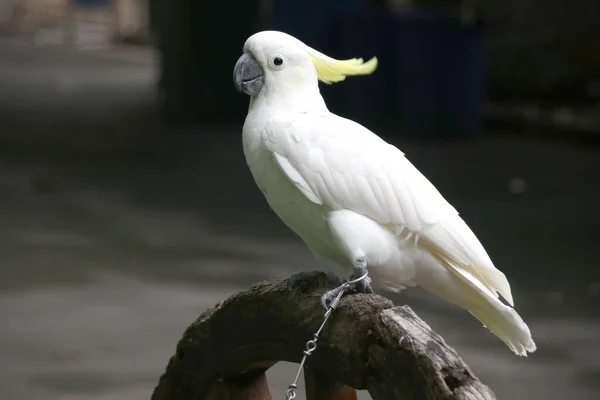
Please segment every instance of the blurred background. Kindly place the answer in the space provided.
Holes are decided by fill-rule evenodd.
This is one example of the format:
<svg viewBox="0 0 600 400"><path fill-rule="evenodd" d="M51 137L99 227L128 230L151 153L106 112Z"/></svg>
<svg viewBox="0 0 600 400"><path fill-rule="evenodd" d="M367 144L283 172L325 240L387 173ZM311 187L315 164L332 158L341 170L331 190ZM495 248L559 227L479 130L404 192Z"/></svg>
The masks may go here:
<svg viewBox="0 0 600 400"><path fill-rule="evenodd" d="M233 90L232 70L248 35L267 27L287 32L335 58L378 56L381 66L375 74L321 89L332 111L363 123L399 147L458 209L511 282L518 310L531 328L539 350L527 359L516 357L470 315L415 289L390 297L397 304L407 303L448 341L500 399L600 399L600 266L595 250L600 222L600 3L596 0L451 0L311 0L299 1L99 0L0 0L0 317L0 398L24 400L148 400L186 326L208 307L257 281L319 268L304 245L273 215L252 180L241 150L241 130L249 99ZM274 398L282 397L296 366L281 362L268 373Z"/></svg>

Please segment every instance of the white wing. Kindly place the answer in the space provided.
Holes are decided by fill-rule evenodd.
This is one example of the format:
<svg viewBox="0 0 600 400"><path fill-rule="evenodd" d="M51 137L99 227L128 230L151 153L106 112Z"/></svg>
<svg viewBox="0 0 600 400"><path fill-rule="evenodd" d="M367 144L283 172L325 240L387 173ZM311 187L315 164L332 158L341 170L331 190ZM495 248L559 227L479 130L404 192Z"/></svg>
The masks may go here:
<svg viewBox="0 0 600 400"><path fill-rule="evenodd" d="M445 265L461 278L472 282L473 277L493 293L499 292L512 306L513 302L510 287L503 273L496 269L480 242L455 210L429 181L408 161L400 150L390 145L369 130L350 120L333 115L319 116L305 114L300 118L289 118L283 115L271 120L263 134L263 142L281 169L306 197L315 203L334 210L347 209L367 216L406 238L413 238L418 245L428 248L435 255L443 259Z"/></svg>

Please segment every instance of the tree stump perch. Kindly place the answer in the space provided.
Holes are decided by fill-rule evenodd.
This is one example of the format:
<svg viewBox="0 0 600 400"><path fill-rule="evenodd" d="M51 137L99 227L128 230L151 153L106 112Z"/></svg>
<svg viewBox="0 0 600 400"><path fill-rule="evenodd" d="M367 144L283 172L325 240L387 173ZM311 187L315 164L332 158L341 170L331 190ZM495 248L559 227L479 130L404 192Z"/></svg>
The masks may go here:
<svg viewBox="0 0 600 400"><path fill-rule="evenodd" d="M203 313L186 331L152 395L152 400L271 400L265 371L279 361L300 362L306 341L312 338L323 319L324 311L320 304L320 296L325 290L339 285L338 279L321 272L295 274L287 279L261 282L232 296ZM368 391L374 400L495 400L493 392L481 383L453 349L407 306L394 307L391 301L377 295L349 294L344 296L319 337L316 350L307 360L305 375L307 400L356 400L355 389ZM275 398L285 399L285 393L276 393Z"/></svg>

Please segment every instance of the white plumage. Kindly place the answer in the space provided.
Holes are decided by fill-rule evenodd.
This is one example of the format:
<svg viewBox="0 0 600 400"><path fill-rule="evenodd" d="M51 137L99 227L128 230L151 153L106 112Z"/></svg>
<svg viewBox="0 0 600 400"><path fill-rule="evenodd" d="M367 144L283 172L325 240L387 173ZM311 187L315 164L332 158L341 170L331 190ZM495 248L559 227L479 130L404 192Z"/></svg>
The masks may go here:
<svg viewBox="0 0 600 400"><path fill-rule="evenodd" d="M248 165L256 182L272 209L290 229L300 237L314 253L337 263L350 273L356 257L366 257L374 286L394 290L417 285L436 295L469 311L519 355L525 355L536 348L527 326L513 308L502 303L497 294L501 294L512 307L513 301L510 286L504 274L496 269L482 245L454 208L422 174L408 161L400 150L386 142L362 125L329 112L319 92L318 85L320 62L336 67L336 60L318 58L320 54L288 35L278 32L266 31L254 35L245 43L244 50L254 58L264 71L264 85L258 94L253 96L243 130L243 146ZM274 66L273 57L283 59L283 66Z"/></svg>

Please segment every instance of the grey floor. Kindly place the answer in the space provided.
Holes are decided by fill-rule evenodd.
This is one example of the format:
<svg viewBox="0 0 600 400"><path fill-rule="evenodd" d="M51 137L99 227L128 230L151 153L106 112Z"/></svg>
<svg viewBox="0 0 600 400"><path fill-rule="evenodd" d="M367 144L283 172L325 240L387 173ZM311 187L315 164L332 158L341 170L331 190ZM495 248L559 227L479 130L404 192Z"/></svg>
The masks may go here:
<svg viewBox="0 0 600 400"><path fill-rule="evenodd" d="M153 110L154 58L143 52L76 53L65 49L34 49L26 42L4 39L0 41L0 280L0 398L26 400L147 400L184 329L200 313L232 293L256 281L316 267L310 254L267 209L244 164L239 134L242 119L226 126L200 128L198 134L164 131L156 125ZM517 357L467 313L440 302L417 289L391 297L397 304L408 303L453 346L501 399L600 399L600 267L596 253L600 215L600 150L505 136L458 143L421 143L394 141L464 215L495 261L511 280L517 307L530 326L539 350L527 359ZM294 371L293 364L278 365L269 373L274 398L280 398Z"/></svg>

